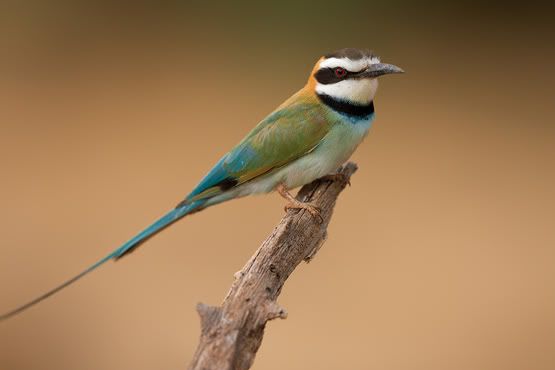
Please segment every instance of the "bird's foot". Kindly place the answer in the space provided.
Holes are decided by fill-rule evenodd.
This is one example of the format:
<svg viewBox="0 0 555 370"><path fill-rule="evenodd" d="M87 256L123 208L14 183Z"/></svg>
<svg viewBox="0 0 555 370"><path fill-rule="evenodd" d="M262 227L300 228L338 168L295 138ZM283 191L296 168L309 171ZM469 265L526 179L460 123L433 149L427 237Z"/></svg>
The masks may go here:
<svg viewBox="0 0 555 370"><path fill-rule="evenodd" d="M284 208L286 212L290 209L302 209L308 211L314 218L318 220L319 223L323 223L323 219L321 215L321 209L308 202L303 202L298 200L294 197L291 194L283 184L279 184L276 189L280 195L288 201Z"/></svg>
<svg viewBox="0 0 555 370"><path fill-rule="evenodd" d="M321 211L320 208L308 202L305 202L299 201L295 199L294 201L290 201L286 204L284 208L286 212L290 209L302 209L308 211L313 217L317 219L319 223L323 223L323 219L321 215Z"/></svg>
<svg viewBox="0 0 555 370"><path fill-rule="evenodd" d="M342 182L350 186L351 186L350 179L348 176L342 173L334 173L336 174L331 174L323 176L318 180L325 181L337 181Z"/></svg>

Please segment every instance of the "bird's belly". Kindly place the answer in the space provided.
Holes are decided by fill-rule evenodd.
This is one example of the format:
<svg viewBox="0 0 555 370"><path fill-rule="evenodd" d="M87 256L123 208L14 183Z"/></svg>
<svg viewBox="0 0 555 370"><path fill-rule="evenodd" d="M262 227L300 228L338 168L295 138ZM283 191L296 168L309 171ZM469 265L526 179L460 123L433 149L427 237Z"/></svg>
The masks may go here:
<svg viewBox="0 0 555 370"><path fill-rule="evenodd" d="M347 161L357 147L362 141L366 135L370 126L371 120L354 124L350 123L340 124L333 128L313 151L298 159L267 175L246 184L242 186L238 196L250 194L269 192L275 189L278 184L282 183L289 189L293 189L311 182L319 178L329 174L335 173L342 164Z"/></svg>
<svg viewBox="0 0 555 370"><path fill-rule="evenodd" d="M367 134L370 125L358 124L359 125L348 124L347 125L338 127L336 130L332 130L314 151L292 163L284 169L284 184L290 189L304 185L326 175L335 173L340 166L348 160Z"/></svg>

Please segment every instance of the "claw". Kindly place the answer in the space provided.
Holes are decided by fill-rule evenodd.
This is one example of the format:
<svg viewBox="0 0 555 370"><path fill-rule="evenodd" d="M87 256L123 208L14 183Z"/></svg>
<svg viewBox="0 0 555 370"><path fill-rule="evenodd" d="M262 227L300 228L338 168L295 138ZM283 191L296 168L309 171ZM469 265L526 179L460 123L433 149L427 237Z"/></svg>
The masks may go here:
<svg viewBox="0 0 555 370"><path fill-rule="evenodd" d="M295 201L296 202L291 201L285 205L285 209L286 213L289 209L302 209L308 211L313 217L318 219L318 223L320 224L324 221L322 216L321 215L321 209L309 203L305 202Z"/></svg>
<svg viewBox="0 0 555 370"><path fill-rule="evenodd" d="M324 220L323 219L320 208L317 207L307 202L303 202L296 199L291 195L287 189L283 184L279 184L276 189L280 195L288 201L284 208L286 212L290 209L303 209L307 211L314 217L318 219L318 223L322 224Z"/></svg>

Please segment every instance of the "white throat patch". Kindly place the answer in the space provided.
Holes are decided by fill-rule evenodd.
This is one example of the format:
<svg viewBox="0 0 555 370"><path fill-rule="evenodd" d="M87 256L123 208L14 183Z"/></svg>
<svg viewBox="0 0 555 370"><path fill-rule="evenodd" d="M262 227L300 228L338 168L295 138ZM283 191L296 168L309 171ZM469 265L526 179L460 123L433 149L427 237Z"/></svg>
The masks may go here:
<svg viewBox="0 0 555 370"><path fill-rule="evenodd" d="M371 102L373 99L378 87L378 80L375 78L365 78L361 79L346 79L339 82L328 84L324 84L317 82L315 90L319 94L324 94L336 99L350 102L361 105L365 105ZM359 72L368 68L368 65L380 63L379 57L369 57L356 60L352 60L348 58L337 58L333 57L323 60L320 64L319 69L328 68L333 69L339 67L343 68L351 72Z"/></svg>
<svg viewBox="0 0 555 370"><path fill-rule="evenodd" d="M327 85L323 84L317 83L316 88L316 93L330 96L336 99L356 103L354 104L365 105L371 102L374 98L378 85L378 80L375 78L372 79L367 78L359 80L350 79Z"/></svg>

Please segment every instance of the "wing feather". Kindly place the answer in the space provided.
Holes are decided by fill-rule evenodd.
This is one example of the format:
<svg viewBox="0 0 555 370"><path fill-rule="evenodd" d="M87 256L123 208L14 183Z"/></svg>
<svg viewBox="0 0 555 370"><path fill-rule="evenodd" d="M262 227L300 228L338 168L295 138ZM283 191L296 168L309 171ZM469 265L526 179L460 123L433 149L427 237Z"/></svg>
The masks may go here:
<svg viewBox="0 0 555 370"><path fill-rule="evenodd" d="M303 96L302 91L292 97L260 123L234 148L220 160L190 194L182 204L212 197L222 193L272 171L305 155L314 149L328 132L331 125L330 120L326 119L325 113L317 99L311 96Z"/></svg>

